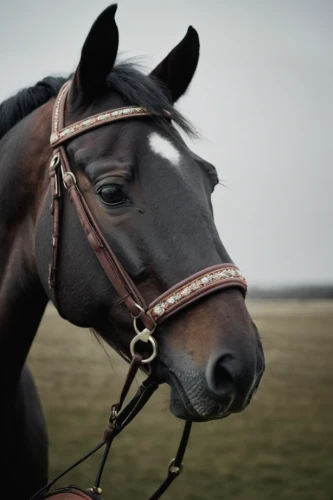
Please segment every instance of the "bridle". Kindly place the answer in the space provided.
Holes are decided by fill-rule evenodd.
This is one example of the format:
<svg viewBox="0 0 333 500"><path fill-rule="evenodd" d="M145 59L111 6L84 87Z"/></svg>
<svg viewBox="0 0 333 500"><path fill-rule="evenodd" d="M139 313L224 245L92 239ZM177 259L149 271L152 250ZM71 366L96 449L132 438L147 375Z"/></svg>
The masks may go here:
<svg viewBox="0 0 333 500"><path fill-rule="evenodd" d="M89 243L107 276L132 317L135 334L130 344L130 351L132 358L128 374L118 402L111 407L111 415L101 443L88 454L33 496L31 500L41 498L59 478L101 448L105 446L102 462L96 481L91 491L94 495L102 493L99 485L103 469L112 441L128 424L142 408L159 385L152 372L142 384L133 398L121 412L123 403L138 369L144 364L149 364L157 356L157 343L153 334L158 325L190 304L220 289L235 287L240 288L245 296L247 289L246 280L237 267L230 263L208 267L187 278L166 291L151 303L147 304L138 289L121 264L109 244L90 208L80 190L75 175L71 169L65 148L69 140L95 128L114 122L135 117L148 117L153 115L147 108L132 106L115 109L91 116L66 127L64 120L66 99L72 82L68 80L60 90L53 110L51 144L53 155L49 168L52 198L51 211L53 219L52 244L52 261L49 267L49 286L54 304L61 316L57 291L57 277L61 216L62 184L74 206ZM169 465L167 478L149 500L157 500L180 472L182 467L182 462L191 427L191 421L185 423L184 431L176 457ZM153 353L146 359L134 351L137 341L150 342ZM138 325L139 318L144 327L141 331ZM166 116L162 109L161 116Z"/></svg>

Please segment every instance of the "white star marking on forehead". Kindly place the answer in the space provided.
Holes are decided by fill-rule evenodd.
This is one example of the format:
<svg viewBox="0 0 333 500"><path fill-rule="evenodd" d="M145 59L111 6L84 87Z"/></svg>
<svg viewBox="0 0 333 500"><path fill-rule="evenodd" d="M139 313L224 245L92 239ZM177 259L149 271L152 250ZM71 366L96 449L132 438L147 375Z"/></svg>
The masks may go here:
<svg viewBox="0 0 333 500"><path fill-rule="evenodd" d="M153 152L157 154L166 159L174 165L177 166L179 165L181 157L180 153L171 142L154 131L149 137L149 144Z"/></svg>

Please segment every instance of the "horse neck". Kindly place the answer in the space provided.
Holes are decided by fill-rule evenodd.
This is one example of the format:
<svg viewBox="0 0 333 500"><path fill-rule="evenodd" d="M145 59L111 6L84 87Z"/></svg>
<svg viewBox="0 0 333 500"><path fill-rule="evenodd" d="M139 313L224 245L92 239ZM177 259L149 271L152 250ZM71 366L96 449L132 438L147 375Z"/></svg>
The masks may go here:
<svg viewBox="0 0 333 500"><path fill-rule="evenodd" d="M0 288L0 393L11 393L16 385L22 368L48 300L38 277L35 260L35 230L40 208L47 192L48 181L47 162L50 156L48 141L50 130L52 105L47 103L20 122L4 136L0 143Z"/></svg>

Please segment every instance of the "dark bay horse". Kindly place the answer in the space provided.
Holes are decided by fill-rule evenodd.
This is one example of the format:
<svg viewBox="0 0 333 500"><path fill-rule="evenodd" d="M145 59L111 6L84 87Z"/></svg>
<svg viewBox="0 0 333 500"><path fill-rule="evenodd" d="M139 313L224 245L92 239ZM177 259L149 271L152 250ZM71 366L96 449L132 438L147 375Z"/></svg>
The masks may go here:
<svg viewBox="0 0 333 500"><path fill-rule="evenodd" d="M185 37L150 74L145 75L130 63L115 64L118 48L118 31L115 21L116 5L111 5L96 19L83 46L79 64L72 78L64 115L66 124L72 124L96 114L128 106L139 106L150 111L147 116L103 125L72 138L64 147L81 193L120 262L148 303L176 284L203 269L233 263L217 234L212 211L211 194L218 181L216 168L189 150L176 129L192 133L192 127L174 107L174 103L184 94L195 72L199 56L199 39L196 31L190 26ZM52 297L49 286L49 265L52 260L52 227L49 165L53 154L50 145L52 113L56 97L65 79L49 77L4 102L0 108L0 280L1 458L2 498L26 500L47 481L47 437L38 397L25 361L47 303ZM159 326L155 334L159 350L153 367L160 383L168 383L171 388L170 409L175 416L184 420L203 421L222 418L245 409L258 385L264 369L264 356L258 332L248 313L241 288L234 287L216 291L191 304ZM120 353L129 357L129 346L133 336L132 319L100 265L88 242L69 197L62 199L57 276L57 306L60 314L75 325L93 329Z"/></svg>

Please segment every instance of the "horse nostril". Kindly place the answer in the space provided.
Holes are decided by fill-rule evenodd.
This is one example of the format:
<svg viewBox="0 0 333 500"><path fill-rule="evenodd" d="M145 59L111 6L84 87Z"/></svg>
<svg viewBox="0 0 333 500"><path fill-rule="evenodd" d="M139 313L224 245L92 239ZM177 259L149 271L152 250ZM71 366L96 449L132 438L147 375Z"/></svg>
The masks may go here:
<svg viewBox="0 0 333 500"><path fill-rule="evenodd" d="M227 354L218 358L216 361L209 364L206 375L208 387L210 391L214 396L216 398L220 400L230 399L234 396L235 390L235 382L234 377L230 368L231 355Z"/></svg>

